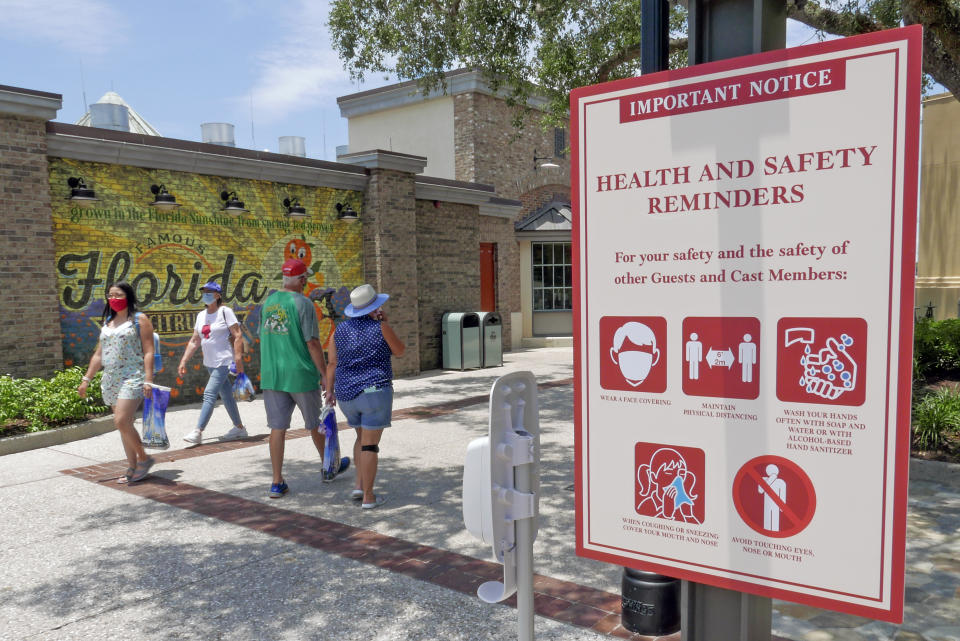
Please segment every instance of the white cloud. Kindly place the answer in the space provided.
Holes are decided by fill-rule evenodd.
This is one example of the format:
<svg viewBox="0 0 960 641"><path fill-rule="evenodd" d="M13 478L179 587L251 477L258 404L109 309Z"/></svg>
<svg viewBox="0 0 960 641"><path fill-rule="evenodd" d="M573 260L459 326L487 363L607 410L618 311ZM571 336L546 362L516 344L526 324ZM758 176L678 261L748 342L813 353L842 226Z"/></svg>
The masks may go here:
<svg viewBox="0 0 960 641"><path fill-rule="evenodd" d="M125 21L119 13L101 0L0 0L0 38L33 42L41 41L74 53L96 55L102 54L124 41Z"/></svg>
<svg viewBox="0 0 960 641"><path fill-rule="evenodd" d="M257 55L257 68L251 92L257 120L275 121L296 112L328 104L337 96L355 91L335 52L330 47L327 24L329 6L327 1L314 2L301 0L288 15L281 15L279 21L291 27L283 34L281 43L272 45ZM249 96L236 99L247 101Z"/></svg>

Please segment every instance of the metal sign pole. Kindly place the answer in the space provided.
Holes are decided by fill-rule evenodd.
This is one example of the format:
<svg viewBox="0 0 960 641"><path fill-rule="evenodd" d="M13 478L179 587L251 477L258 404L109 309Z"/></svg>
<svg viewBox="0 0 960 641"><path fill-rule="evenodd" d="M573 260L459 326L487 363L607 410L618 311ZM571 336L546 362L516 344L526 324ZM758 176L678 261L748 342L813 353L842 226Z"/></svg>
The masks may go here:
<svg viewBox="0 0 960 641"><path fill-rule="evenodd" d="M659 636L676 632L680 619L678 611L680 604L676 597L677 589L677 580L663 575L624 568L621 583L621 623L626 630L646 635ZM669 56L669 5L667 0L641 0L641 75L668 70Z"/></svg>
<svg viewBox="0 0 960 641"><path fill-rule="evenodd" d="M689 5L688 60L691 65L786 47L786 4L784 0L691 0ZM771 637L772 615L772 599L686 581L682 581L681 590L681 635L683 641L707 641L712 638L733 641L769 641Z"/></svg>
<svg viewBox="0 0 960 641"><path fill-rule="evenodd" d="M534 518L523 518L515 521L516 533L516 577L518 624L518 641L534 641L534 602L533 579L533 560ZM531 478L533 464L524 464L515 467L515 488L517 492L531 494L535 491Z"/></svg>

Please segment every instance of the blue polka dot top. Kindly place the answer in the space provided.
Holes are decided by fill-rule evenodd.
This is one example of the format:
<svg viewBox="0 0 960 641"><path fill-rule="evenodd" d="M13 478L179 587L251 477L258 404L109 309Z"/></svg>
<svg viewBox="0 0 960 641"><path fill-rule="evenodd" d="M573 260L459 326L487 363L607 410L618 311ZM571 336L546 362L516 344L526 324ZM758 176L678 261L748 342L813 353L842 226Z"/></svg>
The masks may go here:
<svg viewBox="0 0 960 641"><path fill-rule="evenodd" d="M366 315L360 317L350 318L337 325L334 335L337 359L334 390L337 398L345 400L351 400L359 395L364 389L374 385L383 386L390 384L393 379L391 353L389 346L383 337L380 322Z"/></svg>

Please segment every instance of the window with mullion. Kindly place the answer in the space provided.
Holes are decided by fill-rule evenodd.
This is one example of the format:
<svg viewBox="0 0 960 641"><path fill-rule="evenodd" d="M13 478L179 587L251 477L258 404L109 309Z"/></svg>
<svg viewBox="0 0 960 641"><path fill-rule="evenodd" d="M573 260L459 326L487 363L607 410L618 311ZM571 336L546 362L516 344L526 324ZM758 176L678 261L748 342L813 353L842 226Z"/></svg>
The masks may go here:
<svg viewBox="0 0 960 641"><path fill-rule="evenodd" d="M533 289L533 311L572 311L572 273L571 250L569 242L546 242L544 243L533 243L532 249Z"/></svg>

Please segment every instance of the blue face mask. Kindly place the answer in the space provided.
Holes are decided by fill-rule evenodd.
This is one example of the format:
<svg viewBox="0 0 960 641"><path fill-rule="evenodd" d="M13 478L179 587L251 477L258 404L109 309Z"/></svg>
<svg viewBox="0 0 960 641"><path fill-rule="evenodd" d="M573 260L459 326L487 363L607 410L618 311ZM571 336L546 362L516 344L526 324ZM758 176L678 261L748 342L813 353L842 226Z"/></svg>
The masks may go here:
<svg viewBox="0 0 960 641"><path fill-rule="evenodd" d="M216 296L212 293L202 293L202 299L203 303L208 304L206 305L213 304L216 300Z"/></svg>

